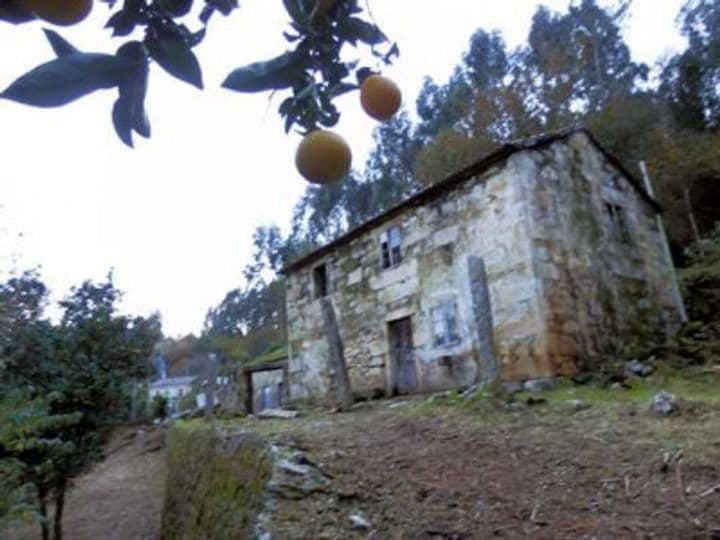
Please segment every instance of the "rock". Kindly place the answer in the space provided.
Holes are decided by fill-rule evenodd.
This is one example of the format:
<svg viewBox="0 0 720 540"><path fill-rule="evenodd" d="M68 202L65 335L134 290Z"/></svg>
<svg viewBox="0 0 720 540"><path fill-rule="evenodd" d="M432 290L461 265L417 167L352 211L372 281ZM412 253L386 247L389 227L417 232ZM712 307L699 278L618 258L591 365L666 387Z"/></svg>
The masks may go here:
<svg viewBox="0 0 720 540"><path fill-rule="evenodd" d="M302 499L314 493L327 493L330 482L316 467L311 461L305 458L301 452L295 452L291 454L277 447L274 447L275 461L272 474L267 486L268 491L273 495L283 499L294 500Z"/></svg>
<svg viewBox="0 0 720 540"><path fill-rule="evenodd" d="M587 409L592 406L582 399L574 399L566 401L566 403L571 409L575 411L579 411Z"/></svg>
<svg viewBox="0 0 720 540"><path fill-rule="evenodd" d="M426 402L431 404L433 403L437 403L442 401L446 401L449 397L451 392L447 391L446 392L442 392L434 394L430 396L426 399Z"/></svg>
<svg viewBox="0 0 720 540"><path fill-rule="evenodd" d="M295 463L286 459L281 459L278 463L278 467L280 467L283 471L287 473L301 476L310 474L311 470L309 466Z"/></svg>
<svg viewBox="0 0 720 540"><path fill-rule="evenodd" d="M315 493L327 493L328 480L315 470L310 470L305 474L299 474L296 472L288 472L284 466L279 466L274 469L273 475L267 485L267 490L272 494L280 498L290 500L299 500L307 497Z"/></svg>
<svg viewBox="0 0 720 540"><path fill-rule="evenodd" d="M650 411L661 416L667 416L679 411L679 407L677 399L674 395L664 391L661 391L653 397L653 399L650 405Z"/></svg>
<svg viewBox="0 0 720 540"><path fill-rule="evenodd" d="M317 464L309 458L301 451L297 451L292 454L290 460L291 462L299 465L303 465L318 468Z"/></svg>
<svg viewBox="0 0 720 540"><path fill-rule="evenodd" d="M625 372L626 376L631 377L646 377L654 372L654 367L651 365L643 363L636 359L630 361L625 364Z"/></svg>
<svg viewBox="0 0 720 540"><path fill-rule="evenodd" d="M518 393L523 391L524 386L522 382L518 381L508 381L503 383L502 382L502 387L505 392L509 394L513 394Z"/></svg>
<svg viewBox="0 0 720 540"><path fill-rule="evenodd" d="M610 385L610 389L613 390L626 390L628 387L622 383L620 382L615 382Z"/></svg>
<svg viewBox="0 0 720 540"><path fill-rule="evenodd" d="M397 402L393 402L388 405L388 408L393 409L403 407L408 405L411 403L408 401L395 401Z"/></svg>
<svg viewBox="0 0 720 540"><path fill-rule="evenodd" d="M271 409L265 409L257 413L257 417L263 419L270 419L274 418L285 419L293 419L299 417L299 412L293 410Z"/></svg>
<svg viewBox="0 0 720 540"><path fill-rule="evenodd" d="M539 392L551 390L555 387L556 383L555 379L551 378L543 378L539 379L532 379L525 381L523 386L524 390L531 392Z"/></svg>
<svg viewBox="0 0 720 540"><path fill-rule="evenodd" d="M349 518L354 528L360 530L369 530L371 526L370 522L367 519L361 512L357 512L350 515Z"/></svg>
<svg viewBox="0 0 720 540"><path fill-rule="evenodd" d="M366 401L358 401L351 406L350 409L353 410L359 410L368 409L372 406L371 405L368 401L364 400Z"/></svg>

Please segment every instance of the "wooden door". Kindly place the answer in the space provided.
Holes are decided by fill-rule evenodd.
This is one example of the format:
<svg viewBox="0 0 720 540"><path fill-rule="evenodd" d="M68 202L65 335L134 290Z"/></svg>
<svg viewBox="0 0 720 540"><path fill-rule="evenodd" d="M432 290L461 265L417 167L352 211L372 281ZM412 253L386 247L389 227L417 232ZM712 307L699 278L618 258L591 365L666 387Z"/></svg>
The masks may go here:
<svg viewBox="0 0 720 540"><path fill-rule="evenodd" d="M392 388L393 394L405 394L417 391L418 383L415 359L415 353L412 335L412 322L410 317L399 319L388 324L390 352L393 367Z"/></svg>

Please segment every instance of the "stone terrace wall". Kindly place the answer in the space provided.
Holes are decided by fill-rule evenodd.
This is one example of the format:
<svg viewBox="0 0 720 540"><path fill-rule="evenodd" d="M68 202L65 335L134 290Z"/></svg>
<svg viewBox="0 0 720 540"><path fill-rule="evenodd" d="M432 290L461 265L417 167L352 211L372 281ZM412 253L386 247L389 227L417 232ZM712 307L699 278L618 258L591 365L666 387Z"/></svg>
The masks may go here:
<svg viewBox="0 0 720 540"><path fill-rule="evenodd" d="M476 372L475 358L477 347L471 302L467 255L483 257L487 273L495 332L495 345L506 370L527 355L539 357L539 334L544 328L540 318L539 284L533 274L526 204L514 178L518 173L513 155L503 167L491 170L428 205L406 209L403 214L342 246L322 259L289 275L288 318L290 369L290 392L293 399L321 397L327 393L332 375L328 370L327 351L319 300L313 299L312 271L319 263L327 263L329 271L329 292L337 314L353 391L365 395L387 391L389 360L387 322L412 315L414 343L421 391L460 386L473 382ZM454 346L439 348L433 344L430 309L446 299L456 302L461 341ZM393 225L401 225L403 261L397 268L381 269L379 234ZM522 377L549 375L549 371L535 361L524 361L525 371L511 374Z"/></svg>
<svg viewBox="0 0 720 540"><path fill-rule="evenodd" d="M624 176L609 163L583 132L572 136L566 144L554 144L543 150L519 154L518 163L528 173L518 176L519 188L530 203L528 219L533 249L533 265L542 285L542 311L546 314L547 328L545 351L552 370L559 373L573 373L576 364L590 366L606 359L649 327L663 330L680 320L672 295L672 269L664 255L663 240L656 223L656 213ZM628 225L631 240L625 243L612 234L608 225L609 215L606 202L620 207Z"/></svg>

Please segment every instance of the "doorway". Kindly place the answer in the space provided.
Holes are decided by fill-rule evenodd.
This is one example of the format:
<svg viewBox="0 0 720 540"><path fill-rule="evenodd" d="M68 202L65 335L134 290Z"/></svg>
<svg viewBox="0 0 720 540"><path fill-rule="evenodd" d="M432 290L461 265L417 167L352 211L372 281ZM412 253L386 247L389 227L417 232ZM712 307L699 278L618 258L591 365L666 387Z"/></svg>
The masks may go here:
<svg viewBox="0 0 720 540"><path fill-rule="evenodd" d="M388 331L390 351L390 356L392 364L391 375L391 391L392 395L413 393L418 390L418 381L412 333L412 321L410 316L388 323Z"/></svg>

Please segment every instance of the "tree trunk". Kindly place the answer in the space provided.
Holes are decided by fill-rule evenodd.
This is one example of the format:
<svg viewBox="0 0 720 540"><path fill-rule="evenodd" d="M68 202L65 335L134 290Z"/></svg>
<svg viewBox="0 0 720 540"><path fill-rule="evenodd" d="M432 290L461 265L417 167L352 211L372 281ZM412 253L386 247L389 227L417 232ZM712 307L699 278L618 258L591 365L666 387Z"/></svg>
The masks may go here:
<svg viewBox="0 0 720 540"><path fill-rule="evenodd" d="M694 239L698 246L701 239L694 213L690 196L690 189L686 187L683 190L684 199L686 206L691 227L693 234Z"/></svg>
<svg viewBox="0 0 720 540"><path fill-rule="evenodd" d="M131 400L129 420L133 423L137 421L138 417L138 382L134 378L130 380L130 396Z"/></svg>
<svg viewBox="0 0 720 540"><path fill-rule="evenodd" d="M353 403L352 392L345 360L343 346L335 313L331 300L326 297L321 299L321 304L326 338L328 343L331 369L333 374L332 379L335 386L335 392L336 406L344 411L349 410Z"/></svg>
<svg viewBox="0 0 720 540"><path fill-rule="evenodd" d="M47 506L47 493L46 489L42 486L37 486L39 504L42 520L40 524L42 533L42 540L50 540L50 532L48 519Z"/></svg>
<svg viewBox="0 0 720 540"><path fill-rule="evenodd" d="M56 487L54 522L54 540L62 540L62 520L65 500L65 496L67 485L65 480L61 480Z"/></svg>

